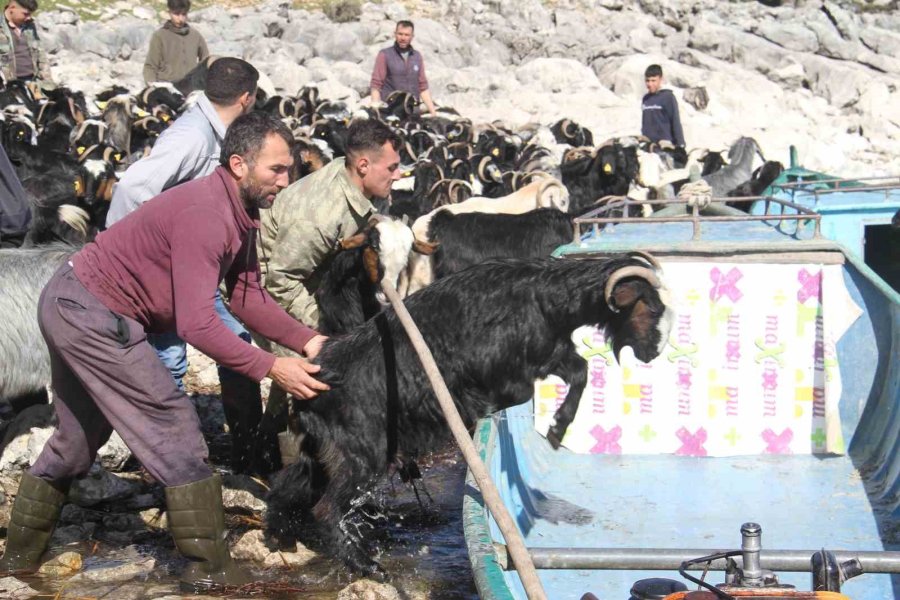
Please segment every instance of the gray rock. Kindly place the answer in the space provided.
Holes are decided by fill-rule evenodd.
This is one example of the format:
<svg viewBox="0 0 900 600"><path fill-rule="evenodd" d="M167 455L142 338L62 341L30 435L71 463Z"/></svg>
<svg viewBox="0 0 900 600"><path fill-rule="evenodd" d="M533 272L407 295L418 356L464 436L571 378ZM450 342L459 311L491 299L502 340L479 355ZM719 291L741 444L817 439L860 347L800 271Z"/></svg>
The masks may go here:
<svg viewBox="0 0 900 600"><path fill-rule="evenodd" d="M10 600L23 600L37 596L40 592L33 589L25 583L13 577L0 578L0 597Z"/></svg>
<svg viewBox="0 0 900 600"><path fill-rule="evenodd" d="M326 35L320 35L312 46L314 56L332 61L345 60L356 62L360 62L366 58L363 45L353 32L341 27L335 27Z"/></svg>
<svg viewBox="0 0 900 600"><path fill-rule="evenodd" d="M318 556L298 543L295 552L285 551L271 551L265 546L263 533L259 530L253 530L244 534L231 549L232 556L236 559L243 560L250 560L268 567L293 568L302 567Z"/></svg>
<svg viewBox="0 0 900 600"><path fill-rule="evenodd" d="M4 450L0 460L0 472L7 474L18 473L31 466L35 461L53 432L53 428L32 428L28 432L13 439Z"/></svg>
<svg viewBox="0 0 900 600"><path fill-rule="evenodd" d="M132 453L118 434L119 433L113 432L109 440L99 449L97 458L101 466L109 471L114 472L119 471L131 457Z"/></svg>
<svg viewBox="0 0 900 600"><path fill-rule="evenodd" d="M156 20L156 13L152 10L148 8L141 6L136 6L132 8L132 14L137 18L145 20Z"/></svg>
<svg viewBox="0 0 900 600"><path fill-rule="evenodd" d="M260 513L265 511L266 507L265 501L244 490L227 488L223 490L223 504L226 510L234 512L239 512Z"/></svg>
<svg viewBox="0 0 900 600"><path fill-rule="evenodd" d="M376 582L366 579L354 582L339 592L337 598L339 600L401 600L400 592L390 584Z"/></svg>
<svg viewBox="0 0 900 600"><path fill-rule="evenodd" d="M118 477L101 468L95 464L88 475L75 481L69 491L69 501L83 507L89 507L104 502L109 502L123 499L131 496L137 491L137 486L133 483Z"/></svg>
<svg viewBox="0 0 900 600"><path fill-rule="evenodd" d="M50 25L58 26L59 25L70 25L78 23L80 19L78 15L74 10L66 9L59 9L46 12L42 11L36 20L42 28L47 26L48 30Z"/></svg>
<svg viewBox="0 0 900 600"><path fill-rule="evenodd" d="M85 582L106 584L114 582L121 582L148 575L153 569L156 563L155 559L151 557L146 557L119 566L91 569L86 570L72 577L68 582L75 583L85 583Z"/></svg>
<svg viewBox="0 0 900 600"><path fill-rule="evenodd" d="M753 32L771 42L790 50L801 52L814 52L818 50L819 46L818 38L814 32L801 23L774 21L765 21L752 28Z"/></svg>
<svg viewBox="0 0 900 600"><path fill-rule="evenodd" d="M67 546L71 544L79 544L92 539L97 526L95 522L86 522L81 524L61 526L56 528L51 536L50 546L57 547Z"/></svg>
<svg viewBox="0 0 900 600"><path fill-rule="evenodd" d="M692 106L697 110L703 110L708 106L709 100L709 96L705 87L694 87L692 88L688 88L683 91L683 100Z"/></svg>

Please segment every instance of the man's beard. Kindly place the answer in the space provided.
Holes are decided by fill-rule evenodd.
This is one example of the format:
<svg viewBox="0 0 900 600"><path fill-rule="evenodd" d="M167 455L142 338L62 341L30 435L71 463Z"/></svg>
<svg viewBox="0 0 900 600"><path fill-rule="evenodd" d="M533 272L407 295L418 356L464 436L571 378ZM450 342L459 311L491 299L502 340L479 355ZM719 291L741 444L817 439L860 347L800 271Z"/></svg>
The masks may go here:
<svg viewBox="0 0 900 600"><path fill-rule="evenodd" d="M248 180L246 184L239 187L239 191L241 199L245 206L251 209L266 209L271 208L273 201L268 199L268 194L264 192L263 187L254 181Z"/></svg>

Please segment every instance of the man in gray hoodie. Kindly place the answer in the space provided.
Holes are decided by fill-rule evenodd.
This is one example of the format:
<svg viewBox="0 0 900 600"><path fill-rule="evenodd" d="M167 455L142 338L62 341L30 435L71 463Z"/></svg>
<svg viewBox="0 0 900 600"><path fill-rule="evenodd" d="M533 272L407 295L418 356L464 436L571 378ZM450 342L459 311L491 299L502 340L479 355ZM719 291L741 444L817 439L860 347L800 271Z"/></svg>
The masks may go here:
<svg viewBox="0 0 900 600"><path fill-rule="evenodd" d="M144 79L147 84L159 81L175 82L181 79L200 62L210 56L204 37L195 29L190 27L187 22L187 16L191 5L190 0L166 0L170 18L163 26L153 34L143 70Z"/></svg>

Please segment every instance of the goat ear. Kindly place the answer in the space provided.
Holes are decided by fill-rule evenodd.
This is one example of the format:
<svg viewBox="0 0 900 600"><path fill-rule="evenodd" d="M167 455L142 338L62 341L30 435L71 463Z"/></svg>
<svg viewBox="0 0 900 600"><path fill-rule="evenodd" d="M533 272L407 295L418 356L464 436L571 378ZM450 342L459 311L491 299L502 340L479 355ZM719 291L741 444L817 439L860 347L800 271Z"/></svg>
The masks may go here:
<svg viewBox="0 0 900 600"><path fill-rule="evenodd" d="M380 279L379 269L380 267L378 253L370 247L366 247L363 251L363 264L370 281L374 284L378 283Z"/></svg>
<svg viewBox="0 0 900 600"><path fill-rule="evenodd" d="M418 239L414 241L413 248L415 252L425 255L431 255L438 248L439 244L435 243L424 242Z"/></svg>
<svg viewBox="0 0 900 600"><path fill-rule="evenodd" d="M365 243L366 237L365 233L359 233L349 238L344 238L339 241L339 245L342 249L347 250L357 248L361 246Z"/></svg>

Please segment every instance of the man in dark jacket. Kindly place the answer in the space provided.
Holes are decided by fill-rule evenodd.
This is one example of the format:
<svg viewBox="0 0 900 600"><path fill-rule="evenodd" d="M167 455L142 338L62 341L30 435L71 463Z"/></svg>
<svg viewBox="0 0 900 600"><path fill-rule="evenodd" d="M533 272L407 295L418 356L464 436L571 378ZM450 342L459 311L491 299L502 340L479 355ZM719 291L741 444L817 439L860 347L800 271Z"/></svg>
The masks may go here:
<svg viewBox="0 0 900 600"><path fill-rule="evenodd" d="M370 84L372 105L375 106L394 91L404 91L425 103L430 115L435 116L435 107L431 97L425 72L423 56L411 46L414 35L414 26L411 21L403 20L397 23L395 30L395 42L392 46L382 49L377 56Z"/></svg>
<svg viewBox="0 0 900 600"><path fill-rule="evenodd" d="M187 16L191 5L190 0L166 0L170 19L151 36L150 44L143 71L144 80L148 84L159 81L172 82L181 80L201 61L206 60L209 56L209 51L205 40L201 33L187 23Z"/></svg>
<svg viewBox="0 0 900 600"><path fill-rule="evenodd" d="M645 82L648 92L642 99L642 134L653 142L668 141L678 147L684 147L685 143L676 98L671 90L661 88L663 81L663 74L661 65L649 65L645 72Z"/></svg>
<svg viewBox="0 0 900 600"><path fill-rule="evenodd" d="M295 397L308 399L329 387L313 377L320 368L303 358L280 358L240 340L217 316L214 305L218 284L224 279L234 313L257 333L310 358L317 356L325 337L294 320L261 288L255 241L260 208L271 208L278 191L287 186L292 134L272 115L253 113L237 118L226 133L219 166L212 174L173 188L148 201L70 258L53 276L42 293L38 311L39 322L49 350L58 425L34 465L23 475L7 529L7 546L0 563L0 572L37 569L73 479L88 472L98 451L115 429L150 475L165 486L168 521L177 549L192 561L180 577L187 592L213 584L244 584L248 578L232 561L227 545L220 477L211 471L199 420L189 398L177 386L147 340L147 333L177 332L180 337L223 365L257 382L267 376Z"/></svg>
<svg viewBox="0 0 900 600"><path fill-rule="evenodd" d="M0 24L2 31L0 38L0 70L6 80L18 79L31 82L48 89L54 87L46 53L41 47L35 24L32 16L38 7L37 0L10 0L4 10L4 18Z"/></svg>

